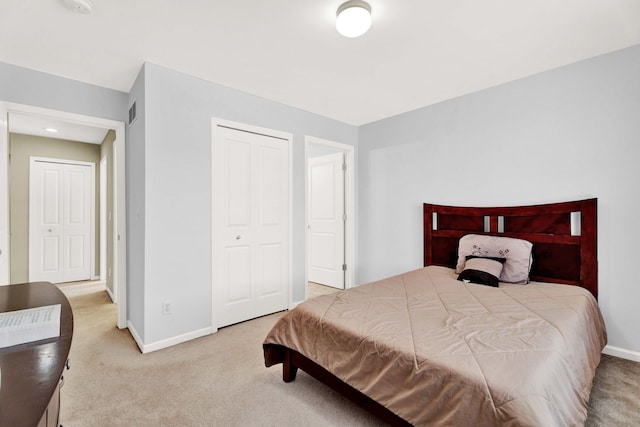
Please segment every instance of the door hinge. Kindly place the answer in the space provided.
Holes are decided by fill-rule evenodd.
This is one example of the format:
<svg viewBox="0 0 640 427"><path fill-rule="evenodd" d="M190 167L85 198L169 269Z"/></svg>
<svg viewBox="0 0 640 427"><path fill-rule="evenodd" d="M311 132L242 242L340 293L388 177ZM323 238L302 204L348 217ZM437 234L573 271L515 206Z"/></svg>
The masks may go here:
<svg viewBox="0 0 640 427"><path fill-rule="evenodd" d="M347 166L346 162L343 162L342 166L342 170L345 171L347 170Z"/></svg>
<svg viewBox="0 0 640 427"><path fill-rule="evenodd" d="M343 213L342 217L342 221L345 222L346 222L347 218L347 217L346 213Z"/></svg>
<svg viewBox="0 0 640 427"><path fill-rule="evenodd" d="M347 265L345 264L342 265L342 270L345 271L347 270Z"/></svg>

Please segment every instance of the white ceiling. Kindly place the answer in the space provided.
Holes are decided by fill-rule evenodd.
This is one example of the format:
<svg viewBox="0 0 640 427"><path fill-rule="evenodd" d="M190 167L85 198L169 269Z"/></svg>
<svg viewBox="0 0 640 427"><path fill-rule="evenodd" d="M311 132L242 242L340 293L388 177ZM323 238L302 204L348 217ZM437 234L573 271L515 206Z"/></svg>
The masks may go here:
<svg viewBox="0 0 640 427"><path fill-rule="evenodd" d="M95 144L101 144L104 140L108 129L95 127L74 123L53 118L10 112L8 121L9 132L31 135Z"/></svg>
<svg viewBox="0 0 640 427"><path fill-rule="evenodd" d="M335 12L342 0L93 0L95 7L89 16L65 10L62 0L2 0L0 7L0 61L35 69L85 82L128 92L142 64L146 61L351 124L360 125L499 84L640 43L640 0L631 0L407 0L369 0L374 15L371 30L361 38L347 39L337 34L334 24Z"/></svg>

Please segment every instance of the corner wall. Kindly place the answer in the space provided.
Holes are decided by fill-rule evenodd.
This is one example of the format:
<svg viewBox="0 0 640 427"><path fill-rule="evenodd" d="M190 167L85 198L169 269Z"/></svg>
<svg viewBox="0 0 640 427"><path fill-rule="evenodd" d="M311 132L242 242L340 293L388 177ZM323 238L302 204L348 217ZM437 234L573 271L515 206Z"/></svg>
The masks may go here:
<svg viewBox="0 0 640 427"><path fill-rule="evenodd" d="M304 280L304 223L304 136L308 135L357 146L357 128L352 126L148 63L144 68L146 134L144 148L144 214L140 216L144 222L145 344L166 342L174 337L188 337L193 333L211 327L212 312L211 193L211 121L213 117L293 133L293 190L292 237L293 301L303 301L306 284ZM165 299L172 301L172 316L162 316L162 303ZM129 176L130 186L135 186L137 178L132 182ZM131 227L137 223L129 221Z"/></svg>
<svg viewBox="0 0 640 427"><path fill-rule="evenodd" d="M146 133L146 101L145 66L143 66L134 83L129 95L125 109L126 113L131 105L136 102L137 119L127 126L127 142L125 146L126 163L125 168L126 173L127 233L127 311L128 327L140 347L145 342L145 300L146 296L145 275L146 264L145 229L144 215L146 211L145 207L146 163L145 155Z"/></svg>

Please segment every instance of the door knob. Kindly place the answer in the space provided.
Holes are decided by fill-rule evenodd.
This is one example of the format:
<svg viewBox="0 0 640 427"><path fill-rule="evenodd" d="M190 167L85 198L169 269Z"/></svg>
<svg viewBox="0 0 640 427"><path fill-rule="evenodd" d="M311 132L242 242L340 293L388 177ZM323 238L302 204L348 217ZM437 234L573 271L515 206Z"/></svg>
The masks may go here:
<svg viewBox="0 0 640 427"><path fill-rule="evenodd" d="M240 240L241 238L240 234L239 236L238 234L236 237L236 240Z"/></svg>

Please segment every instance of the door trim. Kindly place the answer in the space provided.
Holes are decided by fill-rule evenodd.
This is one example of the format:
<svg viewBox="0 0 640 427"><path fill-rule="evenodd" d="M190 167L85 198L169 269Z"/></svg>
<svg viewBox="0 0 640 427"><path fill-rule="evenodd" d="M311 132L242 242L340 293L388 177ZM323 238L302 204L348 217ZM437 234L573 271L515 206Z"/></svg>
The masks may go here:
<svg viewBox="0 0 640 427"><path fill-rule="evenodd" d="M216 274L215 268L216 264L214 260L219 256L216 252L215 235L217 225L215 221L216 194L215 192L216 184L213 171L214 166L216 162L218 146L216 142L219 134L218 128L228 128L246 132L254 133L283 140L287 144L288 156L288 196L287 200L288 210L288 252L287 256L288 262L288 283L287 287L288 297L288 309L294 308L293 297L293 193L293 169L292 142L293 138L292 134L285 132L227 120L214 117L211 120L211 225L211 247L212 259L211 266L212 314L211 318L212 322L212 334L218 331L218 322L216 310L218 302L216 298L217 284L215 280Z"/></svg>
<svg viewBox="0 0 640 427"><path fill-rule="evenodd" d="M92 162L34 156L30 156L29 161L29 176L30 182L33 178L33 168L35 163L51 163L73 165L86 167L90 167L90 210L89 214L90 218L90 227L89 240L90 238L89 280L95 279L96 265L96 250L95 246L96 238L95 228L96 224L96 219L95 204L96 200L95 181L95 175L96 165ZM33 268L32 262L33 252L36 248L32 246L32 220L31 209L32 207L30 202L29 211L29 255L28 259L29 281L32 282ZM29 200L32 200L31 185L29 188Z"/></svg>
<svg viewBox="0 0 640 427"><path fill-rule="evenodd" d="M0 285L10 285L10 262L9 209L9 191L8 168L8 111L6 105L0 101Z"/></svg>
<svg viewBox="0 0 640 427"><path fill-rule="evenodd" d="M355 240L356 220L355 183L355 147L345 144L310 136L305 135L305 237L305 300L308 298L307 289L309 265L309 240L307 231L309 226L309 218L308 220L310 198L308 192L309 156L310 146L313 145L321 146L338 150L344 153L346 166L345 177L345 210L346 214L345 231L344 235L345 239L345 261L347 268L345 275L345 290L355 286L356 254Z"/></svg>
<svg viewBox="0 0 640 427"><path fill-rule="evenodd" d="M118 297L117 308L118 314L117 327L122 329L127 327L127 305L126 290L127 286L126 265L127 260L126 227L125 147L126 143L125 122L79 114L15 103L0 100L0 286L9 284L10 271L9 256L9 208L8 191L9 187L8 178L8 116L11 112L49 117L90 126L113 129L116 135L114 143L114 177L115 181L114 190L114 233L118 238L114 243L113 272L114 284L118 289Z"/></svg>
<svg viewBox="0 0 640 427"><path fill-rule="evenodd" d="M109 269L108 262L108 226L109 222L108 199L108 180L110 163L106 155L101 157L99 167L99 183L100 189L99 194L100 200L99 204L100 238L100 271L99 280L103 281L107 284L109 279L108 270ZM117 304L117 290L114 286L113 293L107 285L105 290L113 302Z"/></svg>

